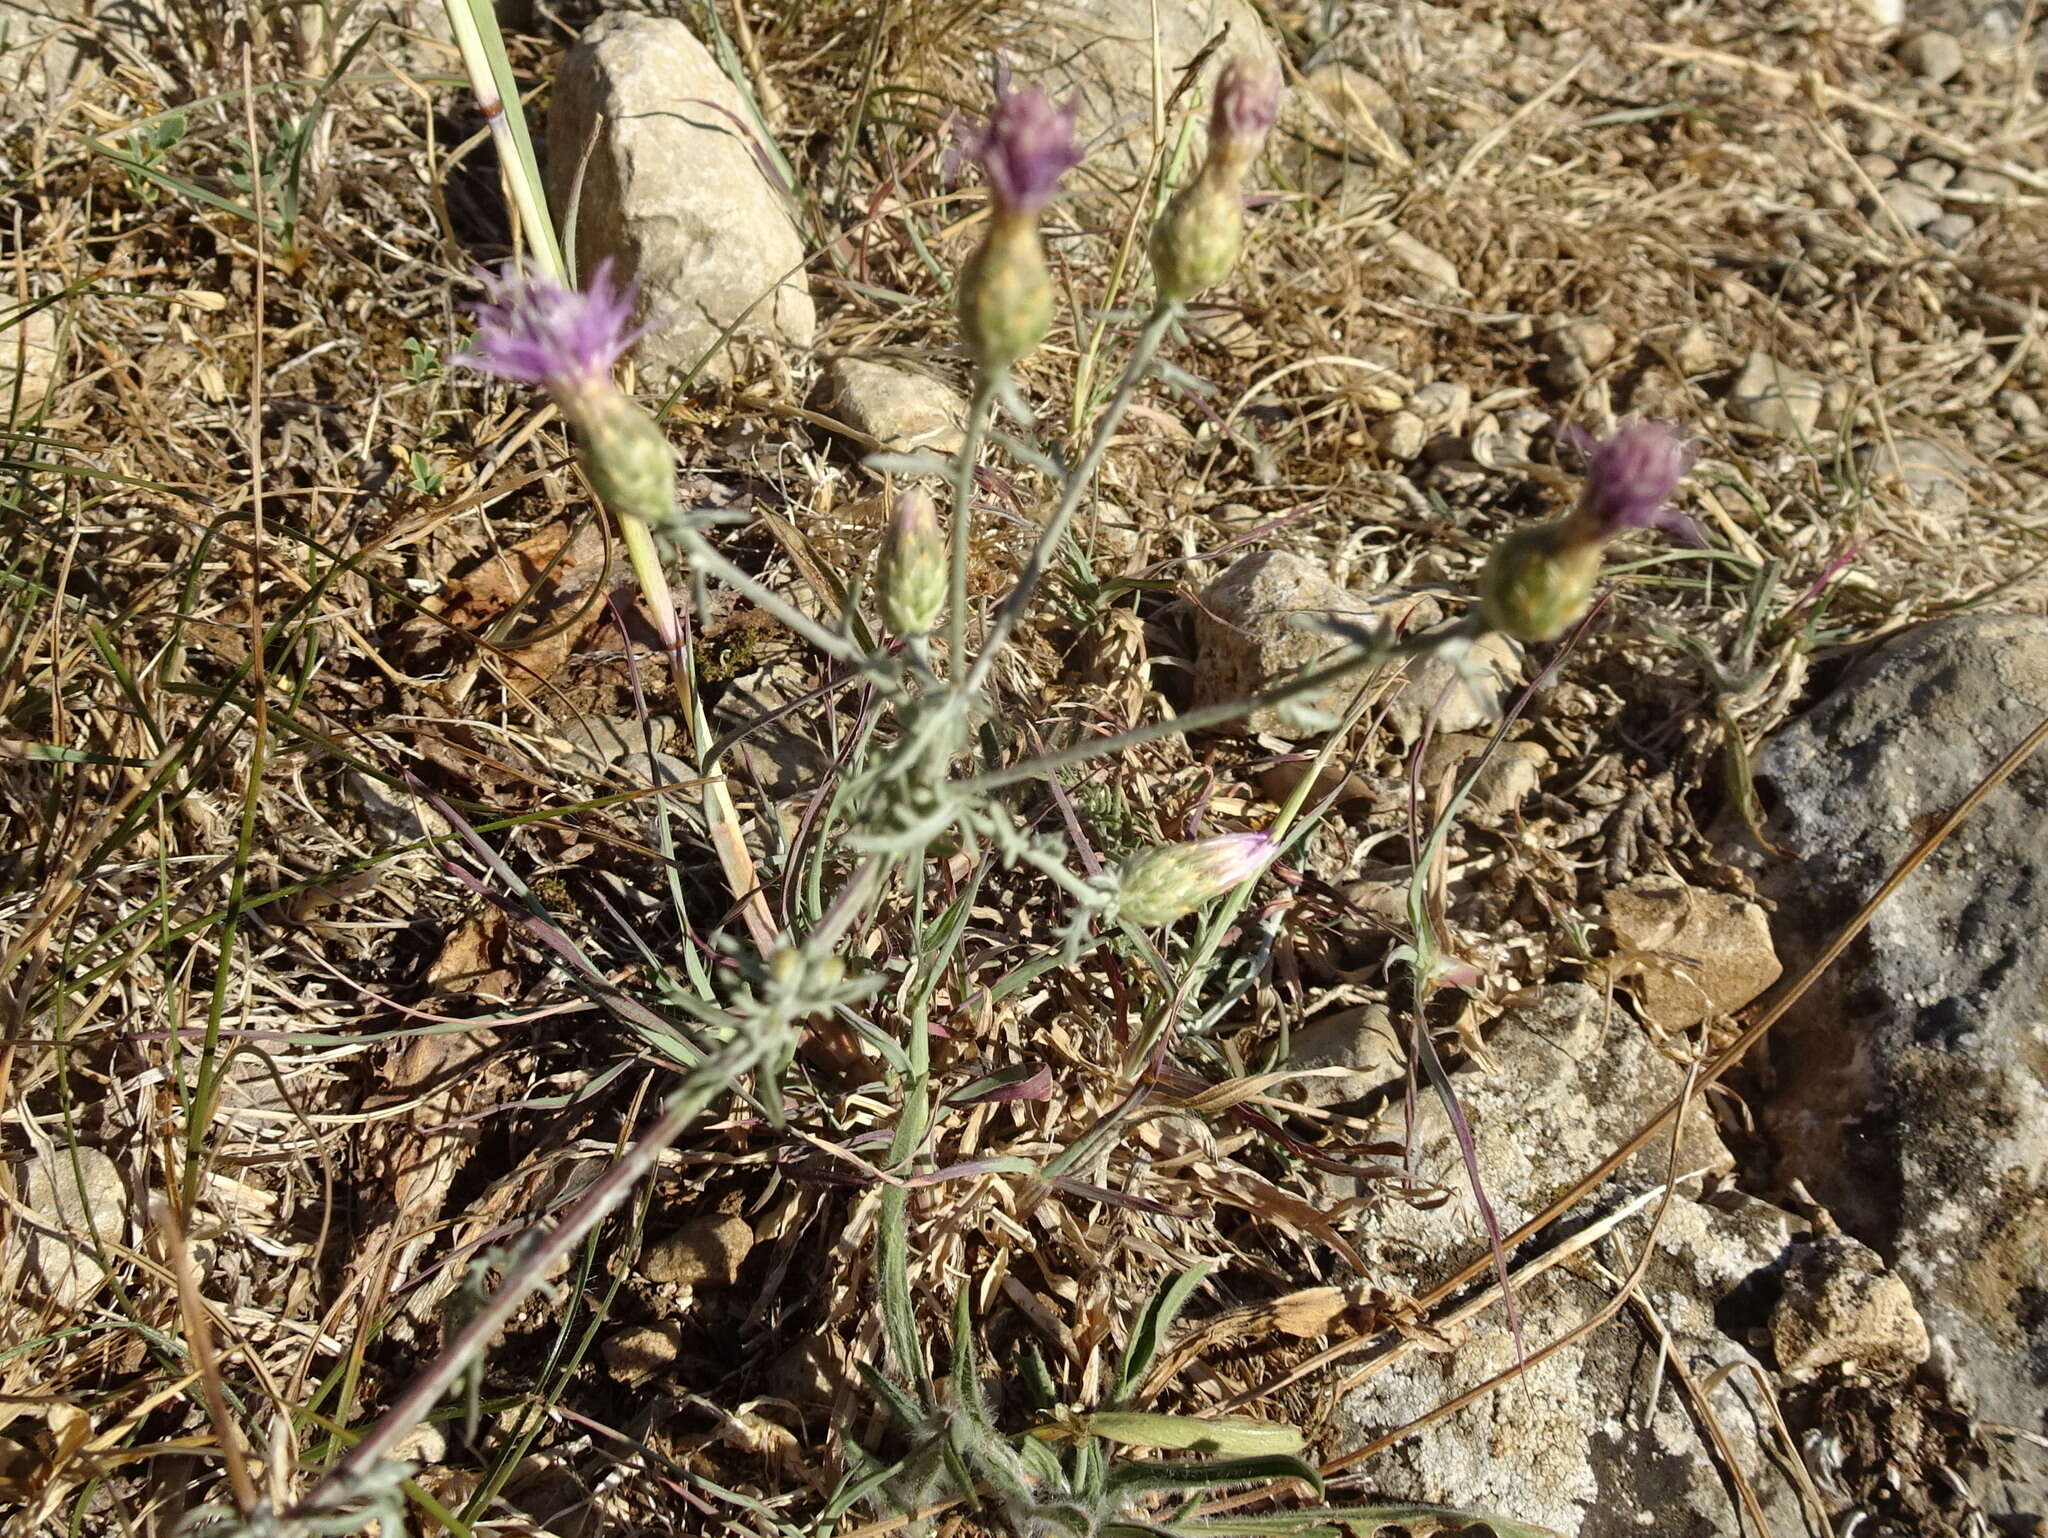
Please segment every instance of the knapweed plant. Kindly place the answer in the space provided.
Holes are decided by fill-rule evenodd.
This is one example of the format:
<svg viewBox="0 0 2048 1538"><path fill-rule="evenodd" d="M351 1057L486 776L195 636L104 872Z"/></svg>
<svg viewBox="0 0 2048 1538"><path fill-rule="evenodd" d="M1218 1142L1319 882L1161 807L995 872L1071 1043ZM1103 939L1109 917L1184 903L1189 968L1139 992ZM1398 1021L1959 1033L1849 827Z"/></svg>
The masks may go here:
<svg viewBox="0 0 2048 1538"><path fill-rule="evenodd" d="M910 1208L947 1112L934 1098L934 1019L965 1008L946 983L980 874L959 894L935 877L939 861L1018 868L1062 893L1064 960L1109 942L1146 978L1121 1076L1127 1113L1166 1068L1179 1036L1221 1011L1247 984L1214 985L1246 961L1229 953L1237 915L1312 821L1310 773L1269 823L1181 841L1146 839L1110 868L1078 866L1071 846L1034 830L1014 798L1021 789L1159 737L1218 729L1267 706L1299 708L1340 681L1358 686L1353 710L1325 721L1324 762L1362 710L1376 669L1429 655L1455 662L1487 630L1534 642L1557 639L1589 611L1605 545L1628 530L1671 525L1664 503L1691 460L1678 435L1653 423L1628 426L1591 450L1585 492L1573 512L1503 539L1463 616L1416 635L1327 621L1328 652L1314 665L1251 696L1021 756L1003 736L991 689L999 661L1027 625L1130 406L1158 371L1189 301L1230 281L1246 239L1245 184L1281 105L1278 73L1235 59L1216 73L1204 153L1150 230L1151 307L1132 333L1120 377L1071 458L1036 445L1013 371L1051 332L1059 308L1039 221L1080 159L1073 108L999 76L992 110L960 139L987 184L986 224L958 274L955 314L974 386L957 456L875 456L871 468L897 480L870 583L849 574L838 614L798 608L722 549L718 517L682 505L673 454L659 421L615 381L615 366L636 339L630 291L600 266L579 289L543 265L490 276L463 364L547 393L571 430L586 483L621 528L681 694L698 780L667 794L694 803L748 933L722 936L723 965L693 959L689 1032L671 1032L612 987L558 930L548 940L573 978L665 1044L689 1071L660 1125L542 1248L560 1254L715 1094L742 1094L775 1119L778 1081L804 1032L829 1024L853 1033L885 1082L896 1120L872 1167L881 1184L874 1255L884 1361L863 1370L894 1425L874 1467L855 1475L834 1507L906 1516L938 1502L982 1503L1015 1533L1196 1535L1342 1528L1345 1512L1231 1520L1192 1515L1191 1494L1246 1482L1320 1491L1289 1427L1152 1414L1128 1398L1198 1277L1173 1283L1136 1322L1109 1402L1062 1410L1048 1374L1026 1363L1027 1396L999 1405L984 1386L966 1294L955 1308L948 1379L933 1376L909 1276ZM722 783L725 766L693 690L689 630L666 585L675 561L701 594L714 582L782 625L870 701L810 822L803 869L779 873L808 899L769 912ZM969 598L978 466L1004 456L1048 488L1033 540L1008 587L984 614ZM350 1489L481 1348L543 1266L537 1251L342 1466L332 1494ZM845 938L905 914L919 942L905 971L869 971ZM1039 1190L1118 1130L1114 1114L1051 1161L989 1160ZM1437 980L1418 903L1418 996Z"/></svg>

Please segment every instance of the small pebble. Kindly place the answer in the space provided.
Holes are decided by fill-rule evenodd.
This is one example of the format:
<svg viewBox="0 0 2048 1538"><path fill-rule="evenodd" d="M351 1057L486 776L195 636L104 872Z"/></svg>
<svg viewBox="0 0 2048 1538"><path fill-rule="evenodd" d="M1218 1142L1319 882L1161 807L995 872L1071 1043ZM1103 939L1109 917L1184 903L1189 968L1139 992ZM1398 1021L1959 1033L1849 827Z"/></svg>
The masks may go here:
<svg viewBox="0 0 2048 1538"><path fill-rule="evenodd" d="M1427 441L1427 428L1422 418L1412 411L1399 411L1381 420L1373 429L1373 438L1382 453L1391 459L1403 462L1412 461L1421 453Z"/></svg>
<svg viewBox="0 0 2048 1538"><path fill-rule="evenodd" d="M1944 217L1941 205L1920 188L1904 182L1892 182L1879 189L1883 202L1894 218L1909 231L1919 232ZM1887 222L1880 216L1874 221L1882 224Z"/></svg>
<svg viewBox="0 0 2048 1538"><path fill-rule="evenodd" d="M1592 374L1586 363L1577 357L1562 355L1546 359L1538 369L1538 376L1545 389L1554 395L1566 395L1576 392L1590 382Z"/></svg>
<svg viewBox="0 0 2048 1538"><path fill-rule="evenodd" d="M1838 211L1846 211L1854 207L1857 201L1855 192L1846 181L1840 178L1827 178L1815 188L1815 199L1821 206Z"/></svg>
<svg viewBox="0 0 2048 1538"><path fill-rule="evenodd" d="M1951 185L1953 191L2002 201L2018 194L2018 185L2013 179L1998 172L1969 168L1960 172Z"/></svg>
<svg viewBox="0 0 2048 1538"><path fill-rule="evenodd" d="M601 1342L600 1350L611 1376L630 1387L639 1385L662 1375L680 1357L681 1331L679 1325L666 1321L652 1325L628 1327Z"/></svg>
<svg viewBox="0 0 2048 1538"><path fill-rule="evenodd" d="M1472 393L1469 387L1460 383L1442 381L1425 385L1416 391L1410 403L1410 409L1427 423L1445 432L1456 433L1464 429L1471 410Z"/></svg>
<svg viewBox="0 0 2048 1538"><path fill-rule="evenodd" d="M1871 181L1882 184L1894 178L1898 171L1898 163L1888 155L1877 153L1868 153L1857 158L1856 164Z"/></svg>
<svg viewBox="0 0 2048 1538"><path fill-rule="evenodd" d="M1936 29L1925 29L1907 35L1898 45L1896 55L1901 65L1922 81L1930 85L1944 85L1961 71L1965 60L1961 46L1956 37Z"/></svg>
<svg viewBox="0 0 2048 1538"><path fill-rule="evenodd" d="M1458 434L1437 436L1428 443L1423 456L1430 465L1464 467L1479 463L1473 448L1475 435Z"/></svg>
<svg viewBox="0 0 2048 1538"><path fill-rule="evenodd" d="M1387 255L1430 287L1446 292L1465 293L1457 267L1440 252L1405 232L1396 230L1385 237L1383 248Z"/></svg>
<svg viewBox="0 0 2048 1538"><path fill-rule="evenodd" d="M1779 436L1797 438L1811 432L1819 423L1827 388L1820 379L1757 350L1750 354L1728 394L1729 414Z"/></svg>
<svg viewBox="0 0 2048 1538"><path fill-rule="evenodd" d="M2016 427L2024 429L2037 428L2042 422L2045 410L2036 398L2022 391L2008 389L2000 391L1995 398L1996 406Z"/></svg>
<svg viewBox="0 0 2048 1538"><path fill-rule="evenodd" d="M639 1270L652 1282L673 1286L733 1285L754 1242L753 1229L740 1217L730 1216L695 1220L677 1232L651 1244L642 1253Z"/></svg>
<svg viewBox="0 0 2048 1538"><path fill-rule="evenodd" d="M1543 338L1543 349L1553 357L1574 359L1589 368L1597 368L1613 357L1618 345L1618 338L1614 329L1604 322L1596 320L1576 320L1560 317Z"/></svg>
<svg viewBox="0 0 2048 1538"><path fill-rule="evenodd" d="M1968 214L1958 212L1944 215L1926 226L1924 233L1938 244L1951 249L1958 247L1975 229L1975 220Z"/></svg>
<svg viewBox="0 0 2048 1538"><path fill-rule="evenodd" d="M1703 326L1696 324L1687 329L1673 347L1673 359L1680 372L1689 377L1711 371L1718 361L1718 354L1711 337Z"/></svg>
<svg viewBox="0 0 2048 1538"><path fill-rule="evenodd" d="M1947 187L1957 176L1956 168L1947 162L1934 157L1923 157L1913 161L1906 166L1904 174L1906 179L1921 187L1937 192Z"/></svg>

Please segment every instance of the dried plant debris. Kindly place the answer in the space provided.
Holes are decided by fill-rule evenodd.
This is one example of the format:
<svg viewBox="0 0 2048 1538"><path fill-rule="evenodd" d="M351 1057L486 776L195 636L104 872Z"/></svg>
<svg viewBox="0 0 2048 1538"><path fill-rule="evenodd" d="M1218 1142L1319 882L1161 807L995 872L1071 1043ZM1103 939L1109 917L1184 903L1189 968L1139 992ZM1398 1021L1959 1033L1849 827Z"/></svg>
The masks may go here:
<svg viewBox="0 0 2048 1538"><path fill-rule="evenodd" d="M0 1510L25 1532L284 1531L1332 1533L2026 1531L2048 1505L2038 1417L2043 1138L2024 1040L2039 769L2019 773L1739 1070L1721 1057L1914 844L2032 727L2048 563L2048 105L2019 6L1196 4L1077 0L499 8L505 110L481 108L439 5L192 13L30 4L0 29L0 520L0 1062ZM578 283L553 272L538 197L568 226ZM1966 1208L1985 1245L1935 1244Z"/></svg>

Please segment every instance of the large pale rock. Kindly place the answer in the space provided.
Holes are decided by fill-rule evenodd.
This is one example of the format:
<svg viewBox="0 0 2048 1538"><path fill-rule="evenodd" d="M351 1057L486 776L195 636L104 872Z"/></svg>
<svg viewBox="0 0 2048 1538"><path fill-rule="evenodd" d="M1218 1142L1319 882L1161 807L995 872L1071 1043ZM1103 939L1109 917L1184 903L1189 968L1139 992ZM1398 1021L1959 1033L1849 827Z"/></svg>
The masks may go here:
<svg viewBox="0 0 2048 1538"><path fill-rule="evenodd" d="M1356 164L1405 166L1410 160L1400 142L1404 127L1400 107L1377 78L1345 62L1327 62L1310 69L1284 107L1279 127L1282 161L1291 182L1323 196L1333 191Z"/></svg>
<svg viewBox="0 0 2048 1538"><path fill-rule="evenodd" d="M153 42L165 34L167 19L150 0L96 5L89 0L0 0L0 119L51 121L76 88L88 86L101 75L100 59L109 40L121 46L124 53L147 55Z"/></svg>
<svg viewBox="0 0 2048 1538"><path fill-rule="evenodd" d="M594 20L564 60L554 86L547 169L550 205L566 219L586 145L591 148L581 187L575 235L579 271L590 273L601 259L612 258L617 276L639 283L638 317L653 328L634 349L637 362L656 387L678 380L712 352L707 373L728 378L736 367L733 346L717 347L721 332L737 321L734 343L808 346L816 320L803 268L804 249L781 194L757 160L753 129L739 93L707 50L682 21L614 12Z"/></svg>
<svg viewBox="0 0 2048 1538"><path fill-rule="evenodd" d="M1913 501L1929 511L1961 512L1969 506L1972 471L1968 458L1954 446L1933 438L1897 435L1891 439L1864 445L1856 451L1854 464L1865 478L1895 477Z"/></svg>
<svg viewBox="0 0 2048 1538"><path fill-rule="evenodd" d="M842 356L833 360L824 371L818 390L819 404L836 419L891 453L926 449L945 456L959 452L968 404L946 382L914 370L866 359Z"/></svg>
<svg viewBox="0 0 2048 1538"><path fill-rule="evenodd" d="M1903 1281L1888 1271L1874 1251L1845 1235L1829 1235L1795 1248L1782 1291L1767 1321L1774 1355L1781 1372L1804 1375L1831 1368L1850 1368L1861 1374L1891 1380L1901 1378L1928 1358L1931 1348L1926 1328Z"/></svg>
<svg viewBox="0 0 2048 1538"><path fill-rule="evenodd" d="M1078 129L1091 154L1077 181L1092 175L1120 188L1138 174L1150 152L1156 62L1166 92L1171 93L1182 71L1215 35L1228 27L1229 38L1204 67L1198 90L1181 99L1182 112L1205 112L1209 84L1225 59L1241 55L1272 69L1279 65L1279 50L1251 0L1012 0L1003 13L1009 23L1003 48L1019 73L1062 100L1072 95L1080 105Z"/></svg>
<svg viewBox="0 0 2048 1538"><path fill-rule="evenodd" d="M1715 1538L1741 1530L1736 1506L1654 1341L1627 1312L1473 1405L1377 1456L1370 1466L1374 1497L1476 1506L1587 1538ZM1485 1039L1492 1066L1467 1065L1452 1076L1490 1203L1504 1231L1536 1215L1631 1135L1680 1090L1686 1073L1593 986L1567 982L1515 996ZM1762 1325L1796 1227L1789 1215L1758 1201L1675 1195L1665 1216L1643 1290L1685 1365L1702 1379L1752 1358L1730 1333ZM1348 1231L1379 1283L1414 1293L1439 1282L1486 1246L1458 1143L1437 1098L1425 1090L1418 1105L1415 1157L1419 1178L1451 1194L1437 1205L1410 1206L1383 1180L1359 1188L1381 1198L1350 1217ZM1517 1364L1516 1344L1497 1306L1449 1353L1411 1351L1345 1399L1337 1416L1346 1447L1412 1421ZM1531 1352L1565 1334L1612 1298L1562 1266L1517 1291L1523 1338ZM1760 1489L1784 1491L1761 1451L1754 1382L1736 1373L1711 1396L1743 1471ZM1731 1162L1702 1103L1682 1123L1676 1162L1681 1177L1727 1169ZM1603 1189L1607 1205L1663 1183L1672 1151L1662 1133ZM1606 1258L1618 1270L1631 1262L1647 1223L1640 1217ZM1388 1136L1400 1135L1402 1079L1384 1084ZM1806 1531L1780 1496L1766 1495L1778 1532Z"/></svg>
<svg viewBox="0 0 2048 1538"><path fill-rule="evenodd" d="M650 1281L663 1286L733 1286L756 1239L752 1229L742 1217L730 1215L693 1220L675 1233L653 1243L641 1254L640 1269Z"/></svg>
<svg viewBox="0 0 2048 1538"><path fill-rule="evenodd" d="M1410 744L1422 736L1426 728L1434 733L1465 734L1490 728L1500 719L1511 690L1521 677L1521 651L1515 640L1494 631L1475 638L1463 651L1427 655L1407 663L1400 692L1392 699L1384 720L1399 741Z"/></svg>
<svg viewBox="0 0 2048 1538"><path fill-rule="evenodd" d="M1759 351L1750 354L1729 393L1728 410L1734 417L1778 435L1800 439L1818 427L1827 392L1821 380Z"/></svg>
<svg viewBox="0 0 2048 1538"><path fill-rule="evenodd" d="M1203 593L1196 605L1196 697L1199 704L1221 703L1255 693L1304 668L1336 655L1345 644L1326 627L1332 618L1364 626L1374 617L1360 598L1336 582L1317 561L1286 551L1268 550L1241 557ZM1245 718L1246 729L1289 737L1309 735L1299 717L1278 707L1266 707ZM1328 713L1340 710L1356 686L1339 684L1304 700L1313 710Z"/></svg>
<svg viewBox="0 0 2048 1538"><path fill-rule="evenodd" d="M1602 991L1579 982L1532 989L1513 1000L1486 1040L1493 1068L1466 1067L1455 1076L1459 1101L1471 1130L1486 1195L1504 1230L1534 1216L1629 1137L1684 1086L1685 1069L1658 1050L1638 1023L1608 1004ZM1360 1217L1359 1239L1398 1284L1418 1291L1438 1281L1486 1242L1458 1144L1439 1100L1425 1089L1417 1107L1415 1160L1419 1178L1450 1193L1450 1199L1431 1208L1391 1202ZM1688 1111L1677 1157L1682 1176L1725 1170L1731 1161L1701 1101ZM1610 1192L1661 1182L1670 1152L1668 1131L1618 1174ZM1404 1112L1396 1102L1389 1111L1389 1135L1400 1136ZM1382 1086L1398 1102L1405 1067Z"/></svg>
<svg viewBox="0 0 2048 1538"><path fill-rule="evenodd" d="M1287 1097L1323 1109L1361 1100L1384 1087L1405 1070L1404 1046L1384 1006L1363 1004L1314 1022L1292 1033L1285 1065L1289 1071L1324 1070L1317 1077L1298 1080L1283 1091Z"/></svg>
<svg viewBox="0 0 2048 1538"><path fill-rule="evenodd" d="M60 376L61 356L57 309L51 305L20 315L0 333L0 414L11 410L18 416L27 417L43 405Z"/></svg>
<svg viewBox="0 0 2048 1538"><path fill-rule="evenodd" d="M2048 755L2036 754L1883 907L1834 970L1775 1028L1771 1054L1778 1082L1761 1104L1786 1178L1798 1177L1910 1285L1958 1391L1983 1417L2038 1434L2048 1430L2048 1032ZM1759 756L1757 784L1774 809L1766 830L1790 861L1748 851L1762 890L1779 902L1778 938L1788 966L1803 966L1944 814L2048 711L2048 622L2033 616L1997 615L1948 620L1907 633L1864 660L1820 705L1782 731ZM1992 1510L2042 1510L2048 1473L2037 1461L2031 1487L1983 1493Z"/></svg>

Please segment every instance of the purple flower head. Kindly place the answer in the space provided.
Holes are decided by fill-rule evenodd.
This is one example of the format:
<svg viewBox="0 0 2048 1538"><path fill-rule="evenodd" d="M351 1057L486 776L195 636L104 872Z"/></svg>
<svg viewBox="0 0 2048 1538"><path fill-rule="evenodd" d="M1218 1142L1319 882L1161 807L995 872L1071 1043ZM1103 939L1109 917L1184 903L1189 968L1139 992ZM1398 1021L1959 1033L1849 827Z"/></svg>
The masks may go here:
<svg viewBox="0 0 2048 1538"><path fill-rule="evenodd" d="M1060 178L1084 158L1074 138L1078 109L1076 101L1057 108L1043 92L1034 87L1011 90L1007 70L999 67L995 83L996 101L987 123L963 129L963 152L981 164L1002 212L1027 215L1041 210L1056 192Z"/></svg>
<svg viewBox="0 0 2048 1538"><path fill-rule="evenodd" d="M1239 148L1246 159L1256 154L1278 118L1282 81L1277 69L1258 66L1245 56L1233 57L1218 74L1212 94L1211 140L1228 142Z"/></svg>
<svg viewBox="0 0 2048 1538"><path fill-rule="evenodd" d="M1631 530L1654 528L1693 544L1703 542L1694 522L1666 507L1667 500L1696 459L1696 448L1668 423L1635 421L1621 426L1607 439L1593 442L1581 431L1569 436L1588 456L1586 480L1575 516L1599 540L1611 539Z"/></svg>
<svg viewBox="0 0 2048 1538"><path fill-rule="evenodd" d="M586 290L574 290L510 264L498 274L481 274L487 297L472 307L477 320L476 339L455 361L471 368L548 390L551 394L572 394L606 386L618 358L643 334L644 328L631 326L632 290L612 285L609 261L599 264Z"/></svg>

